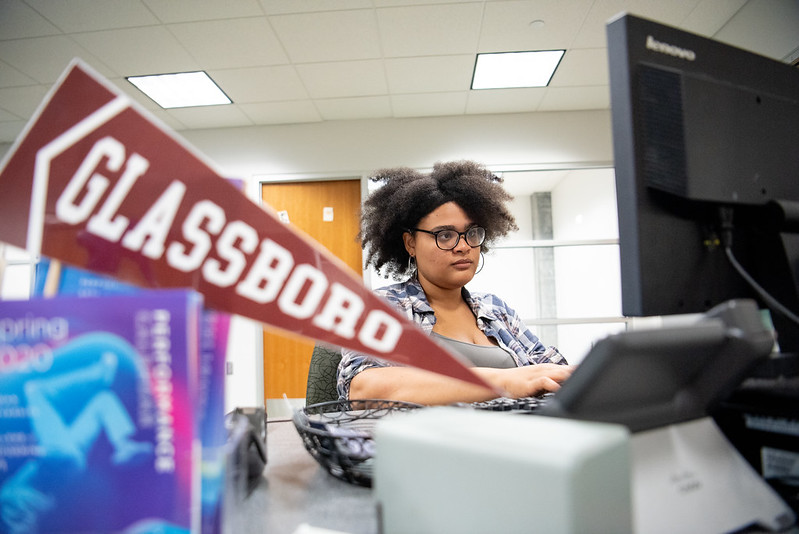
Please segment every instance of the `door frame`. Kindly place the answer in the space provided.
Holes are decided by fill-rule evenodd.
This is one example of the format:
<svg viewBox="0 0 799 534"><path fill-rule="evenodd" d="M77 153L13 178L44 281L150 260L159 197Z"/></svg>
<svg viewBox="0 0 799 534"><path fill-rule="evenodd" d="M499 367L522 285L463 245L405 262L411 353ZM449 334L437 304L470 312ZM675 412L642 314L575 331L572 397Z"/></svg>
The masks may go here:
<svg viewBox="0 0 799 534"><path fill-rule="evenodd" d="M284 183L284 184L308 182L317 182L351 180L359 180L361 203L368 194L368 173L358 171L356 172L314 173L282 174L261 174L253 176L257 191L257 200L261 207L276 215L274 209L264 201L262 194L264 185ZM255 371L259 377L257 391L259 398L266 402L266 385L264 377L265 368L264 363L264 338L263 333L265 324L259 324L256 347L256 366ZM361 280L369 288L371 282L369 270L364 267L362 262Z"/></svg>

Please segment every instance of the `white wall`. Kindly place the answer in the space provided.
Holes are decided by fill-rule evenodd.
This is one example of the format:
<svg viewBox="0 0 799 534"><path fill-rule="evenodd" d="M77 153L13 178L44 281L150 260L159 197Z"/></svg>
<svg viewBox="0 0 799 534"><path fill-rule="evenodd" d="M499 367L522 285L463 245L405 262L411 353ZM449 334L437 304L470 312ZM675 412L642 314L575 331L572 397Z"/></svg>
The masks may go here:
<svg viewBox="0 0 799 534"><path fill-rule="evenodd" d="M466 158L476 160L492 167L507 166L582 164L612 161L609 111L463 116L455 117L350 121L336 121L296 125L250 128L233 128L187 132L184 137L219 165L227 175L243 178L264 174L359 173L392 166L430 167L435 161Z"/></svg>

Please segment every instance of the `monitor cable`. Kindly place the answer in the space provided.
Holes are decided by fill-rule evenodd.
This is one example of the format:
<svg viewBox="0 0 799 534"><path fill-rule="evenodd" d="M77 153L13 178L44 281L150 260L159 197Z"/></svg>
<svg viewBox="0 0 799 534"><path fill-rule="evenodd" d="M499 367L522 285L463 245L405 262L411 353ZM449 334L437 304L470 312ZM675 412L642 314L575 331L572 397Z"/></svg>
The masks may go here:
<svg viewBox="0 0 799 534"><path fill-rule="evenodd" d="M721 242L727 257L732 266L744 280L761 298L769 308L781 314L799 326L799 317L776 299L752 277L738 261L735 256L732 250L732 237L733 231L732 214L733 210L728 207L722 207L719 211L721 218Z"/></svg>

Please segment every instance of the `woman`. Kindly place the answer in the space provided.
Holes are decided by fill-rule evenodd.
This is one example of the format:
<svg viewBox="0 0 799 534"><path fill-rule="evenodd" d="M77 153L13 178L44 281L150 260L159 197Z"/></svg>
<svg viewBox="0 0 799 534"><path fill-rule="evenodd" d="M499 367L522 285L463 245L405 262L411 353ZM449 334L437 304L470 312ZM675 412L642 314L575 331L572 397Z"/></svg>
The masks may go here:
<svg viewBox="0 0 799 534"><path fill-rule="evenodd" d="M359 236L367 252L367 262L380 271L407 281L375 290L433 337L471 362L477 375L510 397L527 397L557 390L573 369L553 347L546 348L504 301L491 294L471 293L464 288L477 272L481 254L490 242L518 228L505 205L512 197L502 188L500 179L473 161L437 163L430 174L423 174L406 167L381 171L371 179L384 184L364 202ZM338 391L341 398L357 399L378 398L432 404L484 401L496 396L492 390L419 369L396 365L345 349L338 370Z"/></svg>

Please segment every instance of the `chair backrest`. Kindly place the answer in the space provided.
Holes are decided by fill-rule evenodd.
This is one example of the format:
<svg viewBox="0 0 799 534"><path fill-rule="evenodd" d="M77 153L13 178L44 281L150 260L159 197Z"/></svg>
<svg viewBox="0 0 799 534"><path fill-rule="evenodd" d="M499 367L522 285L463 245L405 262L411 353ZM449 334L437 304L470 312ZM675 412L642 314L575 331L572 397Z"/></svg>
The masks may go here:
<svg viewBox="0 0 799 534"><path fill-rule="evenodd" d="M338 400L338 395L336 387L337 372L338 364L342 357L340 348L316 344L313 350L309 368L306 391L306 405L316 404L323 402Z"/></svg>

